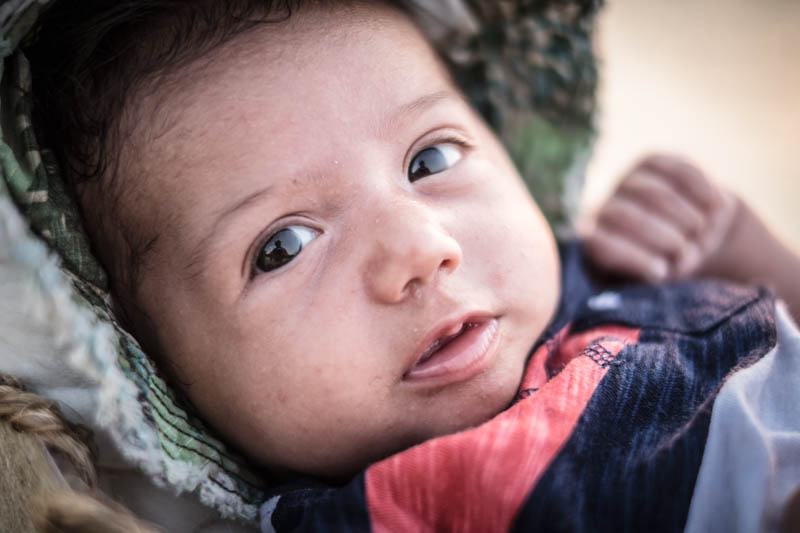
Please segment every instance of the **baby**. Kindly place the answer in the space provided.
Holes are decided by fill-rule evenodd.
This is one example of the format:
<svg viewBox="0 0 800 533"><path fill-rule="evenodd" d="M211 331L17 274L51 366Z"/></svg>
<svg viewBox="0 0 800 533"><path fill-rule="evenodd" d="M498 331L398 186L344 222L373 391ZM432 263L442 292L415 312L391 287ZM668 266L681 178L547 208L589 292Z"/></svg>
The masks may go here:
<svg viewBox="0 0 800 533"><path fill-rule="evenodd" d="M554 237L500 143L460 93L438 56L404 11L390 2L308 2L294 2L289 15L279 7L253 7L249 13L271 21L220 29L217 36L200 44L188 36L178 51L158 48L170 21L151 29L152 44L128 54L129 63L105 74L108 85L127 83L120 99L97 103L114 111L107 130L66 156L76 174L88 171L80 154L96 154L101 178L78 183L76 189L96 251L109 271L121 317L207 420L241 450L278 477L296 472L327 480L346 480L373 463L424 441L478 426L502 412L516 399L532 350L554 318L561 294L561 267ZM595 231L587 236L587 252L601 268L654 281L704 275L771 283L796 314L800 296L791 275L800 265L737 199L719 190L690 164L661 155L637 165L601 213ZM748 248L756 241L764 252L758 258Z"/></svg>
<svg viewBox="0 0 800 533"><path fill-rule="evenodd" d="M553 236L499 142L462 97L429 44L401 11L384 3L336 2L325 5L307 4L285 21L259 25L177 68L152 74L129 94L119 121L127 136L120 148L117 177L84 184L78 191L98 251L108 267L134 332L168 364L187 395L214 426L263 465L321 476L349 476L371 462L422 441L481 423L507 407L516 393L527 355L553 314L559 296L559 265ZM134 283L120 282L131 275L125 242L148 243L138 254Z"/></svg>

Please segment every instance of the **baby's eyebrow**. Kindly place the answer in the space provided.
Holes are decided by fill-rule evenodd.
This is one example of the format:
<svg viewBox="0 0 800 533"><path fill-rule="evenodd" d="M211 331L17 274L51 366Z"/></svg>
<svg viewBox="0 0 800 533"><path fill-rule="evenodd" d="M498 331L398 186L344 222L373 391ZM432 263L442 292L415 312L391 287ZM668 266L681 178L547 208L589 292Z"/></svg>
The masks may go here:
<svg viewBox="0 0 800 533"><path fill-rule="evenodd" d="M268 196L274 187L272 183L239 199L228 206L220 210L214 221L210 231L194 246L185 267L188 274L186 278L190 279L199 274L202 265L204 261L206 252L210 243L215 236L220 226L225 220L244 207L258 201L266 196Z"/></svg>
<svg viewBox="0 0 800 533"><path fill-rule="evenodd" d="M244 207L268 195L274 187L273 183L268 185L249 194L239 199L235 202L220 211L215 220L212 231L209 233L213 234L218 226L227 218L232 214Z"/></svg>
<svg viewBox="0 0 800 533"><path fill-rule="evenodd" d="M453 92L449 90L443 90L433 93L424 95L413 100L408 103L401 105L399 109L394 113L398 115L417 113L421 112L435 105L444 100L455 98L455 96Z"/></svg>
<svg viewBox="0 0 800 533"><path fill-rule="evenodd" d="M401 123L407 120L409 116L418 115L440 103L443 101L452 100L458 101L459 99L456 93L451 90L441 90L433 93L423 95L407 103L401 105L397 108L387 117L381 122L379 132L381 137L391 138L393 134L398 128Z"/></svg>

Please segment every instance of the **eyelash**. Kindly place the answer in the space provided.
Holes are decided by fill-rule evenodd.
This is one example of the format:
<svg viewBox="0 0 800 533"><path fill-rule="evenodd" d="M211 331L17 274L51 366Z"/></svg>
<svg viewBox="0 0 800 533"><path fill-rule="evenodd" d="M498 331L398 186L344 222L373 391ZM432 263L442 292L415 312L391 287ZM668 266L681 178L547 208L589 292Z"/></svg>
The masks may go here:
<svg viewBox="0 0 800 533"><path fill-rule="evenodd" d="M413 152L409 152L410 157L407 156L404 166L407 172L410 164L416 156L425 150L439 145L446 144L454 145L464 150L465 154L474 148L473 144L464 138L453 134L442 134L426 141L419 149L415 149Z"/></svg>
<svg viewBox="0 0 800 533"><path fill-rule="evenodd" d="M462 137L452 134L443 134L445 135L435 137L425 143L424 147L419 150L420 151L439 144L454 144L466 149L473 148L472 144Z"/></svg>

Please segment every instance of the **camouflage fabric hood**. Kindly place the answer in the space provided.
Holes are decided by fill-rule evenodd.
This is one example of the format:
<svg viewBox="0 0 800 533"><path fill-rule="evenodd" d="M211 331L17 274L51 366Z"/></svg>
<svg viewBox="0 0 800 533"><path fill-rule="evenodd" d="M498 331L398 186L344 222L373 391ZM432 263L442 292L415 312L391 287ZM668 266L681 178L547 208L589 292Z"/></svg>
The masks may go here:
<svg viewBox="0 0 800 533"><path fill-rule="evenodd" d="M7 276L9 264L41 301L41 319L58 324L59 349L51 354L53 368L63 364L90 399L48 394L73 405L81 420L104 434L125 459L144 471L157 483L197 494L201 501L226 516L254 520L261 503L276 492L276 487L265 487L246 461L228 449L167 384L135 339L116 323L111 307L106 274L91 253L77 207L64 184L51 151L39 144L31 124L31 92L29 64L18 48L49 0L6 0L0 7L0 264L0 276ZM581 185L583 169L591 145L596 73L591 47L591 30L599 1L407 0L409 8L448 64L461 88L505 143L544 213L557 231L568 230ZM26 353L1 353L11 349L0 343L0 370L27 377ZM43 384L39 388L44 395L52 391ZM81 401L92 407L83 410Z"/></svg>

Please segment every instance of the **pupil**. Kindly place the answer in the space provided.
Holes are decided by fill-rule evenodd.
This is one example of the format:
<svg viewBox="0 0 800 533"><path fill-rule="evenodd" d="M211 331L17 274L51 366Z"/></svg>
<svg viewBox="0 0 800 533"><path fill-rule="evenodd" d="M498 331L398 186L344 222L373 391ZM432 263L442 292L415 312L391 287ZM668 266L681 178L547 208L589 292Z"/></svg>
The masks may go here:
<svg viewBox="0 0 800 533"><path fill-rule="evenodd" d="M257 261L257 267L265 272L273 270L282 266L292 260L302 250L302 243L296 232L290 228L285 228L272 236L262 249Z"/></svg>
<svg viewBox="0 0 800 533"><path fill-rule="evenodd" d="M411 165L409 177L412 182L429 175L437 173L447 169L447 162L444 155L438 148L427 148L419 153L413 160Z"/></svg>

